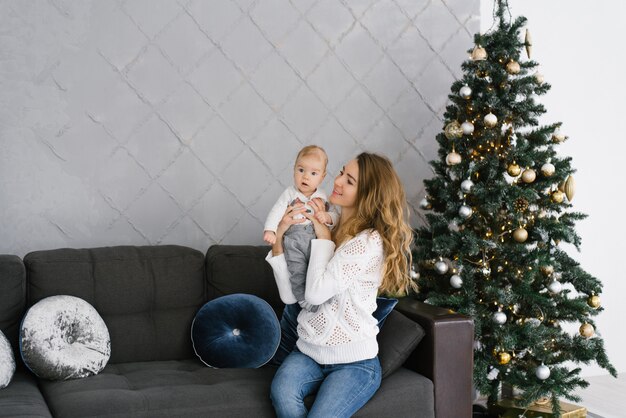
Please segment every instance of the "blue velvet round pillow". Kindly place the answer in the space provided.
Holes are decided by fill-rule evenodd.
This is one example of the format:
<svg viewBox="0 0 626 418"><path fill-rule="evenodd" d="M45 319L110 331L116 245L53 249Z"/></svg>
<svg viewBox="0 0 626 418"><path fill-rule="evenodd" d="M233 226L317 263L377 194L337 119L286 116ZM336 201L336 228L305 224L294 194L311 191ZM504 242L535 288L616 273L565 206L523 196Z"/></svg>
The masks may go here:
<svg viewBox="0 0 626 418"><path fill-rule="evenodd" d="M208 366L218 368L257 368L267 363L274 355L279 346L281 334L279 321L272 307L264 300L256 296L245 294L233 294L220 297L206 303L198 312L193 320L191 333L194 350L197 356Z"/></svg>

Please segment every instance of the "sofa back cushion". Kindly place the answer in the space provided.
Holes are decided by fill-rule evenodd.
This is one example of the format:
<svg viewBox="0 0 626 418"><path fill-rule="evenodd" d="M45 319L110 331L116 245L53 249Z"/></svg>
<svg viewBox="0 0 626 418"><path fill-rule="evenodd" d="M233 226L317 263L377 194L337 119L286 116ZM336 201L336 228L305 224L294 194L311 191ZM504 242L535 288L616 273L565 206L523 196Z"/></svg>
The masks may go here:
<svg viewBox="0 0 626 418"><path fill-rule="evenodd" d="M270 246L224 245L214 245L207 250L206 261L206 267L208 287L208 299L211 300L221 296L237 293L251 294L260 297L269 303L280 318L284 305L280 299L271 267L264 259L270 250Z"/></svg>
<svg viewBox="0 0 626 418"><path fill-rule="evenodd" d="M9 341L14 351L15 358L19 358L18 337L20 323L25 310L26 298L26 278L24 265L22 261L19 257L12 255L0 255L0 329L5 335Z"/></svg>
<svg viewBox="0 0 626 418"><path fill-rule="evenodd" d="M204 258L201 252L190 248L178 246L118 246L90 249L62 249L32 252L24 257L28 280L28 307L46 297L56 295L72 295L83 299L93 305L107 325L111 339L111 363L183 359L194 357L190 336L191 323L196 313L206 300L206 289L204 277Z"/></svg>

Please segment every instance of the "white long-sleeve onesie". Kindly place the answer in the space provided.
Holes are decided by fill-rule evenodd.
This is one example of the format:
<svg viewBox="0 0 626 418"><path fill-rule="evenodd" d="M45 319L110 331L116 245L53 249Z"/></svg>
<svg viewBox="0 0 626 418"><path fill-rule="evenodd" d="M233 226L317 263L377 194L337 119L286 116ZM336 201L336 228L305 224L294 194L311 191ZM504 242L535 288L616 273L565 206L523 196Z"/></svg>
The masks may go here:
<svg viewBox="0 0 626 418"><path fill-rule="evenodd" d="M306 205L311 200L318 197L327 202L327 197L325 193L318 188L310 197L307 197L293 186L289 186L280 196L270 211L265 221L264 231L269 231L276 232L277 227L281 219L284 215L287 207L291 202L297 198ZM332 225L336 225L338 217L336 210L329 210L328 212L332 220ZM299 225L305 225L311 223L311 221L307 219Z"/></svg>
<svg viewBox="0 0 626 418"><path fill-rule="evenodd" d="M306 281L305 302L315 305L320 305L316 312L302 310L298 317L298 349L320 364L347 363L376 357L378 350L376 336L378 332L377 321L372 315L376 308L376 296L382 280L382 268L384 260L382 240L378 232L371 230L361 232L335 250L335 244L329 240L316 239L312 241L311 253ZM287 304L297 302L291 290L286 262L283 254L273 257L271 250L266 259L272 267L282 301Z"/></svg>

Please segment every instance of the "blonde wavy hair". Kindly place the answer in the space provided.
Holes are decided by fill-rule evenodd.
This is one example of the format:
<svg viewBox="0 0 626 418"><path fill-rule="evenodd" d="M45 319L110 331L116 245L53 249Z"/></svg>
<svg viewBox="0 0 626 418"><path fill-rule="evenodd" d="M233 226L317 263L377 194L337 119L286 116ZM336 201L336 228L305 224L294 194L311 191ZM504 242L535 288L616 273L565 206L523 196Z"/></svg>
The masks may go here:
<svg viewBox="0 0 626 418"><path fill-rule="evenodd" d="M410 247L413 239L413 233L408 223L408 208L404 190L400 180L390 161L385 157L370 153L361 153L356 158L359 167L357 186L357 193L355 205L355 214L344 223L340 222L334 230L333 239L338 246L362 231L370 228L376 230L382 238L385 257L382 274L383 280L378 293L393 296L405 296L411 289L416 290L415 282L410 278L409 271L412 261L411 251Z"/></svg>

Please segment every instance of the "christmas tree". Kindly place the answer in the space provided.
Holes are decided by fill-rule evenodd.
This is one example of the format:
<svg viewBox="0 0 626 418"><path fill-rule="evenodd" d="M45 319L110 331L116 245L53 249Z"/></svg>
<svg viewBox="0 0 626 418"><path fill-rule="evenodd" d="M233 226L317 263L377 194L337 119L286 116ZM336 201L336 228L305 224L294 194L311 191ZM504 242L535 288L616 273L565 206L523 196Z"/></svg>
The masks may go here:
<svg viewBox="0 0 626 418"><path fill-rule="evenodd" d="M581 268L558 244L569 243L579 249L580 238L575 231L575 222L587 216L571 210L575 187L570 157L558 156L559 144L568 138L560 131L561 123L540 125L539 117L547 111L537 99L551 88L537 70L538 64L531 60L532 44L525 17L511 18L506 0L496 0L494 29L483 35L475 35L471 58L462 64L463 77L452 85L445 114L444 130L436 138L439 145L439 159L431 163L436 177L425 181L427 196L420 204L426 211L427 225L418 228L414 256L418 273L419 299L472 316L475 326L474 383L477 390L487 396L490 404L495 404L503 387L517 389L520 405L527 406L542 400L552 401L553 414L560 415L559 398L579 401L572 390L588 385L575 365L594 361L615 376L616 372L606 356L602 339L596 333L593 317L603 310L600 305L601 282ZM575 323L580 332L572 333L562 327L567 323Z"/></svg>

